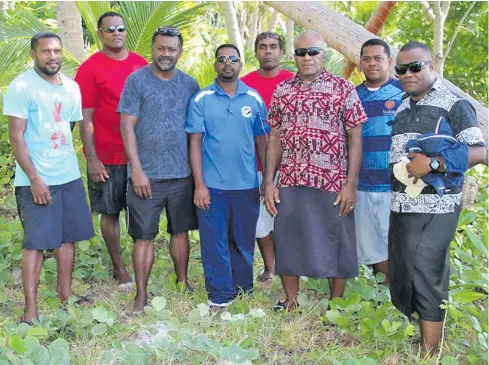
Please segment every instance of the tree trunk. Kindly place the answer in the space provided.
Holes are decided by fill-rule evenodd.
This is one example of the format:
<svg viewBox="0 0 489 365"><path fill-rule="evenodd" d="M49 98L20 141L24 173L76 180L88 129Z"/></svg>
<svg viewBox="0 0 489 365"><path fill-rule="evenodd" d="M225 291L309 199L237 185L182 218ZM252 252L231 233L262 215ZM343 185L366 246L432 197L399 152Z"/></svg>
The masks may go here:
<svg viewBox="0 0 489 365"><path fill-rule="evenodd" d="M434 12L435 16L434 21L434 44L433 54L434 69L443 77L444 65L446 58L444 54L444 28L450 7L450 1L434 1Z"/></svg>
<svg viewBox="0 0 489 365"><path fill-rule="evenodd" d="M334 49L341 53L349 60L359 66L360 50L363 43L367 40L376 36L345 17L339 14L329 7L319 2L292 1L288 2L272 1L265 1L265 3L308 29L318 31L325 39L326 43ZM487 143L488 141L488 114L489 110L471 96L467 94L447 80L442 78L444 85L449 88L452 92L458 96L468 100L473 105L477 112L478 122ZM391 74L394 74L394 68L395 62L398 52L397 48L390 46L391 50L391 55L394 61L391 70Z"/></svg>
<svg viewBox="0 0 489 365"><path fill-rule="evenodd" d="M286 60L289 61L293 61L294 59L294 22L291 18L287 18L286 25L287 30L286 33L286 43L285 50Z"/></svg>
<svg viewBox="0 0 489 365"><path fill-rule="evenodd" d="M278 24L279 16L279 12L275 10L274 9L269 22L267 30L269 32L275 32L275 30Z"/></svg>
<svg viewBox="0 0 489 365"><path fill-rule="evenodd" d="M247 44L246 49L250 52L254 52L254 44L258 29L259 12L258 7L251 13L249 27L249 37L247 41Z"/></svg>
<svg viewBox="0 0 489 365"><path fill-rule="evenodd" d="M384 1L379 3L364 27L368 31L376 35L377 35L380 30L383 26L387 18L391 12L394 7L396 3L395 1ZM344 74L345 79L348 79L354 70L356 66L353 62L349 61L348 65L345 67Z"/></svg>
<svg viewBox="0 0 489 365"><path fill-rule="evenodd" d="M0 1L0 12L7 12L9 10L10 6L9 1Z"/></svg>
<svg viewBox="0 0 489 365"><path fill-rule="evenodd" d="M79 11L74 1L58 1L56 7L56 15L58 26L58 33L63 43L64 48L68 49L75 57L78 61L82 62L85 58L85 47L83 37L82 19Z"/></svg>
<svg viewBox="0 0 489 365"><path fill-rule="evenodd" d="M224 12L224 17L229 39L229 42L237 46L239 50L241 55L241 59L243 64L245 63L245 56L244 52L242 39L241 39L239 27L237 19L236 12L233 1L223 1L222 4Z"/></svg>

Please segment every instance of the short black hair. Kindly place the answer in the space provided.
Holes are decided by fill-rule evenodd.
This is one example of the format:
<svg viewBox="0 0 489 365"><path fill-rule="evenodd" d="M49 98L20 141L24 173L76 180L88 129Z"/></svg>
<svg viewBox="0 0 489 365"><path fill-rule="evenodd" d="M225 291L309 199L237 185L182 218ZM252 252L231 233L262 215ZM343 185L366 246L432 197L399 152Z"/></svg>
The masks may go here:
<svg viewBox="0 0 489 365"><path fill-rule="evenodd" d="M181 31L178 35L174 36L169 34L161 34L158 30L153 34L151 44L154 45L156 39L159 35L167 37L178 37L179 41L179 44L180 48L183 48L183 37L181 33ZM166 27L169 28L174 28L172 27ZM163 28L165 27L161 27L159 28ZM177 29L176 27L175 29Z"/></svg>
<svg viewBox="0 0 489 365"><path fill-rule="evenodd" d="M391 57L390 51L390 47L389 46L386 42L381 39L377 38L373 38L368 40L362 45L360 52L360 56L363 56L363 51L365 47L374 46L382 46L384 49L385 54L389 57Z"/></svg>
<svg viewBox="0 0 489 365"><path fill-rule="evenodd" d="M31 39L31 49L34 50L38 44L40 39L46 39L53 38L58 39L62 46L62 42L60 38L57 34L50 32L42 32L35 34Z"/></svg>
<svg viewBox="0 0 489 365"><path fill-rule="evenodd" d="M233 44L223 44L219 46L218 47L215 52L215 58L217 58L219 50L225 48L231 48L237 51L239 57L241 58L240 52L237 46Z"/></svg>
<svg viewBox="0 0 489 365"><path fill-rule="evenodd" d="M123 16L118 13L113 11L103 13L98 19L97 24L97 28L99 31L101 27L104 19L108 17L118 17L122 19L125 23Z"/></svg>
<svg viewBox="0 0 489 365"><path fill-rule="evenodd" d="M430 59L431 59L431 51L429 47L425 44L417 41L410 41L404 45L399 51L399 52L403 52L412 50L417 49L422 49L428 54Z"/></svg>
<svg viewBox="0 0 489 365"><path fill-rule="evenodd" d="M254 44L254 49L256 53L259 41L263 39L270 38L275 39L279 41L279 46L282 51L283 47L283 41L282 37L278 34L274 32L262 32L257 35Z"/></svg>

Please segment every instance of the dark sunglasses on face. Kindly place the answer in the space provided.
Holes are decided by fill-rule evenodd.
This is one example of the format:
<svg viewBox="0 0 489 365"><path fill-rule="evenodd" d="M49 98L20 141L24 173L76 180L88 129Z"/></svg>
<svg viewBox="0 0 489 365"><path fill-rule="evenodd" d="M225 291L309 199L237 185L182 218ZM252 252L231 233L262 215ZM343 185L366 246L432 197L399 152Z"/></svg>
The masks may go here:
<svg viewBox="0 0 489 365"><path fill-rule="evenodd" d="M216 63L219 64L225 64L227 61L228 59L231 64L235 64L240 62L240 57L235 55L231 55L227 56L224 55L216 57Z"/></svg>
<svg viewBox="0 0 489 365"><path fill-rule="evenodd" d="M120 25L116 26L111 26L103 28L98 29L107 33L113 33L116 31L120 33L126 32L125 31L126 29L124 25Z"/></svg>
<svg viewBox="0 0 489 365"><path fill-rule="evenodd" d="M295 49L294 54L299 57L303 57L307 54L310 56L314 56L319 55L322 50L320 47L311 47L307 48L301 48Z"/></svg>
<svg viewBox="0 0 489 365"><path fill-rule="evenodd" d="M413 73L415 73L420 72L423 66L425 65L429 65L431 61L419 61L415 62L412 62L408 64L399 64L395 66L395 70L398 75L402 75L406 74L407 70L409 70Z"/></svg>
<svg viewBox="0 0 489 365"><path fill-rule="evenodd" d="M178 29L170 27L161 27L156 30L156 32L161 35L177 36L181 34L181 33Z"/></svg>

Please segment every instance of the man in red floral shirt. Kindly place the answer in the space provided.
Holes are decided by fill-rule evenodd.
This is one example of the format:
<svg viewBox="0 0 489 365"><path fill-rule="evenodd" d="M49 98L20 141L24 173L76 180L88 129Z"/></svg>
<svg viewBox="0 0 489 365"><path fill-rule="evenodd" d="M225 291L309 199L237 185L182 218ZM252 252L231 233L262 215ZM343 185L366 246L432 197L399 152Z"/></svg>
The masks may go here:
<svg viewBox="0 0 489 365"><path fill-rule="evenodd" d="M295 42L295 58L298 74L278 86L273 95L268 116L268 122L272 128L267 147L265 178L265 201L268 211L275 217L275 231L276 273L281 276L286 298L284 302L279 302L275 308L289 311L296 308L300 276L329 278L331 298L343 296L346 278L357 276L358 271L354 219L353 214L362 155L362 123L368 120L354 86L350 82L334 76L323 68L325 42L317 32L307 31L298 36ZM278 169L278 184L274 185L274 175Z"/></svg>

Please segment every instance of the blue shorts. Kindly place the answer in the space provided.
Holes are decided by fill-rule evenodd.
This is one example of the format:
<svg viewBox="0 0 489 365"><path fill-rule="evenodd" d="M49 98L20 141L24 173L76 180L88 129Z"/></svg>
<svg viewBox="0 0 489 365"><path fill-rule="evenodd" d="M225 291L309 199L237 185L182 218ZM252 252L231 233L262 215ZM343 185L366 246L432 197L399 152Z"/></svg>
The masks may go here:
<svg viewBox="0 0 489 365"><path fill-rule="evenodd" d="M17 207L20 219L24 229L24 236L22 244L22 249L39 250L48 250L60 248L63 243L71 243L79 241L87 240L94 236L94 231L91 213L87 201L84 186L81 178L68 183L49 187L51 195L51 205L39 205L34 203L31 191L29 186L21 186L15 188Z"/></svg>
<svg viewBox="0 0 489 365"><path fill-rule="evenodd" d="M355 220L356 236L358 260L359 264L366 264L370 265L379 263L388 259L388 237L390 210L392 197L392 192L371 192L357 191L357 200L355 206Z"/></svg>

